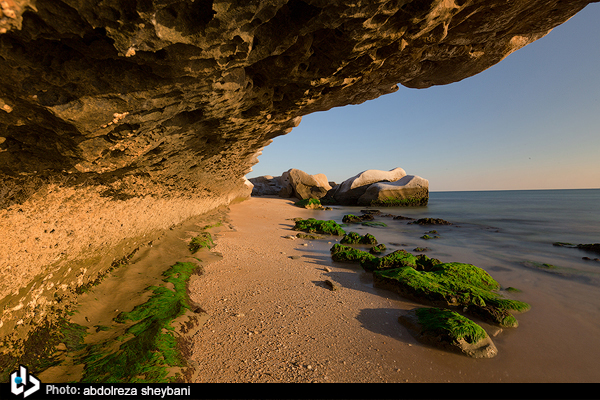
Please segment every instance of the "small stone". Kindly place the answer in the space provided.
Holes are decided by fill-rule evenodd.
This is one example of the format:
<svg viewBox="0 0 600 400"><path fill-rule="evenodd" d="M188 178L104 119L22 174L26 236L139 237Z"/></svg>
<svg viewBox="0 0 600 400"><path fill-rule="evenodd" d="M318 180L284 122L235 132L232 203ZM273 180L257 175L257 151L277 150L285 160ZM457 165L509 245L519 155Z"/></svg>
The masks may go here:
<svg viewBox="0 0 600 400"><path fill-rule="evenodd" d="M332 291L336 291L340 289L339 285L336 284L330 280L325 280L325 284L330 287L330 288Z"/></svg>

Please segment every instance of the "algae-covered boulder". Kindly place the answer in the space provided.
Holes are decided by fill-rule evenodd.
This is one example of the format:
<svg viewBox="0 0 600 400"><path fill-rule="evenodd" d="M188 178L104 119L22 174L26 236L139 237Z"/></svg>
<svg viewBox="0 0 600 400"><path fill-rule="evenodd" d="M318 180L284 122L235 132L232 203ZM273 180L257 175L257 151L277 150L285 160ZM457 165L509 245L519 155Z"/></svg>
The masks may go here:
<svg viewBox="0 0 600 400"><path fill-rule="evenodd" d="M413 336L420 342L463 354L473 358L491 358L497 355L497 349L485 330L473 321L451 310L436 308L416 308L399 317L399 322L406 327Z"/></svg>
<svg viewBox="0 0 600 400"><path fill-rule="evenodd" d="M379 244L377 240L372 234L366 233L365 235L361 235L355 232L348 232L342 239L339 243L346 244L370 244L374 245Z"/></svg>
<svg viewBox="0 0 600 400"><path fill-rule="evenodd" d="M379 254L385 251L386 249L385 243L384 245L383 243L371 247L369 251L372 254Z"/></svg>
<svg viewBox="0 0 600 400"><path fill-rule="evenodd" d="M395 291L404 297L412 299L421 303L437 306L444 306L461 307L465 312L504 327L517 327L518 323L510 311L527 311L530 307L527 303L504 298L494 291L501 287L487 272L473 265L460 263L441 263L433 266L428 270L419 271L412 266L374 271L374 285Z"/></svg>
<svg viewBox="0 0 600 400"><path fill-rule="evenodd" d="M296 206L308 209L320 210L324 210L326 208L324 208L319 200L314 198L309 198L311 199L304 199L299 201L295 203Z"/></svg>
<svg viewBox="0 0 600 400"><path fill-rule="evenodd" d="M341 228L339 224L332 220L322 221L324 220L317 220L313 218L307 219L300 219L295 222L294 230L304 231L310 233L315 233L328 234L332 235L341 236L345 235L345 231Z"/></svg>
<svg viewBox="0 0 600 400"><path fill-rule="evenodd" d="M370 214L366 214L359 216L358 216L351 214L344 215L343 219L342 220L343 223L360 223L364 221L373 221L374 219L374 215L369 213Z"/></svg>
<svg viewBox="0 0 600 400"><path fill-rule="evenodd" d="M362 263L364 260L376 258L375 256L365 251L360 250L352 247L341 244L334 244L330 250L331 254L333 260L339 262L358 262Z"/></svg>

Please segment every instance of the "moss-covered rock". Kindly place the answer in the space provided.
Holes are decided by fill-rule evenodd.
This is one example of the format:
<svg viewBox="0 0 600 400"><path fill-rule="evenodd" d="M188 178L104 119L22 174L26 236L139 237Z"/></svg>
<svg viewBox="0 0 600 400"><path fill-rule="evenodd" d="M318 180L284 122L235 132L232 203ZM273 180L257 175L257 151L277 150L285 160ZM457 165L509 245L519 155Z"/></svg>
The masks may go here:
<svg viewBox="0 0 600 400"><path fill-rule="evenodd" d="M436 218L422 218L410 223L412 224L427 225L452 225L452 223L442 219Z"/></svg>
<svg viewBox="0 0 600 400"><path fill-rule="evenodd" d="M295 203L296 206L306 208L306 209L310 209L323 210L324 209L319 199L311 198L307 199L304 199L299 201Z"/></svg>
<svg viewBox="0 0 600 400"><path fill-rule="evenodd" d="M340 244L334 244L330 250L331 254L333 260L339 262L361 262L366 259L377 258L373 255L367 252L348 246Z"/></svg>
<svg viewBox="0 0 600 400"><path fill-rule="evenodd" d="M374 215L372 214L366 214L359 216L357 216L352 214L348 214L344 216L342 220L343 223L360 223L366 221L373 221L374 219Z"/></svg>
<svg viewBox="0 0 600 400"><path fill-rule="evenodd" d="M499 284L485 271L473 265L460 263L440 263L427 270L419 271L412 266L399 268L375 271L374 276L375 285L396 291L401 295L423 303L438 306L447 306L462 307L467 312L484 320L499 324L504 327L516 327L518 323L510 311L527 311L530 307L527 303L503 298L493 291L499 289Z"/></svg>
<svg viewBox="0 0 600 400"><path fill-rule="evenodd" d="M324 220L317 220L313 218L303 219L297 220L293 229L310 233L314 233L329 234L339 236L345 235L345 231L341 228L339 224L332 220L322 221Z"/></svg>
<svg viewBox="0 0 600 400"><path fill-rule="evenodd" d="M463 354L475 358L490 358L497 355L497 349L483 328L471 320L451 310L436 308L418 308L410 311L405 315L399 317L399 322L405 326L420 342Z"/></svg>
<svg viewBox="0 0 600 400"><path fill-rule="evenodd" d="M417 268L417 258L404 250L398 250L383 257L378 257L362 260L361 265L365 270L370 271L398 268L401 267L408 267Z"/></svg>
<svg viewBox="0 0 600 400"><path fill-rule="evenodd" d="M365 226L374 227L387 227L387 224L383 223L385 222L375 221L368 221L364 222L361 222L361 225Z"/></svg>
<svg viewBox="0 0 600 400"><path fill-rule="evenodd" d="M379 254L386 250L386 248L385 244L382 243L374 246L370 248L369 252L372 254Z"/></svg>
<svg viewBox="0 0 600 400"><path fill-rule="evenodd" d="M340 243L345 244L358 244L362 238L363 237L359 234L355 232L350 232L346 234L345 234L343 238L341 239Z"/></svg>
<svg viewBox="0 0 600 400"><path fill-rule="evenodd" d="M349 232L343 237L340 243L345 244L369 244L374 245L379 244L377 240L372 234L367 233L363 236L355 232Z"/></svg>

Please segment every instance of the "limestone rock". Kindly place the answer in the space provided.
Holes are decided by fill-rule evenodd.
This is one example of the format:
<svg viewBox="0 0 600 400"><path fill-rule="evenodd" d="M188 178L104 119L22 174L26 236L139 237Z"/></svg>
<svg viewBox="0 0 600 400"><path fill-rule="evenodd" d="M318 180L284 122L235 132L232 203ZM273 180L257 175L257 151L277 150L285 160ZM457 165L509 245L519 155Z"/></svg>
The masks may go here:
<svg viewBox="0 0 600 400"><path fill-rule="evenodd" d="M248 179L253 185L252 196L259 196L278 195L283 188L283 187L280 181L280 177L275 177L268 175L264 176Z"/></svg>
<svg viewBox="0 0 600 400"><path fill-rule="evenodd" d="M358 198L358 205L427 205L429 196L429 181L418 176L411 175L407 175L393 182L387 183L379 182L369 185L367 189L363 195Z"/></svg>
<svg viewBox="0 0 600 400"><path fill-rule="evenodd" d="M291 188L289 197L295 197L301 200L314 198L317 199L324 197L331 188L326 176L323 174L310 175L303 171L296 169L290 169L282 174L280 180L285 187L286 183Z"/></svg>
<svg viewBox="0 0 600 400"><path fill-rule="evenodd" d="M329 194L333 199L337 203L345 205L372 205L376 206L397 205L426 205L428 200L429 185L427 180L417 176L409 175L401 168L395 168L389 171L375 170L370 170L364 171L346 180L336 187L335 191Z"/></svg>

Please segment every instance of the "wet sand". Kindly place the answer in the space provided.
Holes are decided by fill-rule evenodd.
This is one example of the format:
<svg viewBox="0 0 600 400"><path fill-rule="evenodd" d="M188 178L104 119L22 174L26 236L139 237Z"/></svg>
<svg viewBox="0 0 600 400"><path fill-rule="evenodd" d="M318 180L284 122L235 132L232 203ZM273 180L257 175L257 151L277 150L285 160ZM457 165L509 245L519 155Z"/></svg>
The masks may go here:
<svg viewBox="0 0 600 400"><path fill-rule="evenodd" d="M521 270L518 276L505 274L501 268L490 272L503 286L514 286L522 290L519 299L532 304L532 311L516 315L520 325L517 329L501 329L482 323L496 344L500 354L491 359L475 359L425 346L416 341L398 321L399 314L421 305L402 298L393 292L373 287L371 275L358 266L332 262L328 251L336 237L312 241L284 238L298 233L292 230L294 217L327 219L327 212L301 209L293 206L292 200L263 197L232 205L229 214L230 229L222 229L217 237L215 250L223 256L222 260L204 265L204 275L192 277L189 286L191 299L208 313L208 320L194 337L191 360L198 370L198 382L596 382L600 381L600 347L596 344L600 334L595 287L554 277L535 271ZM468 262L478 265L482 257L464 248L458 252ZM591 301L573 305L564 287ZM342 288L333 292L324 282L329 279Z"/></svg>

